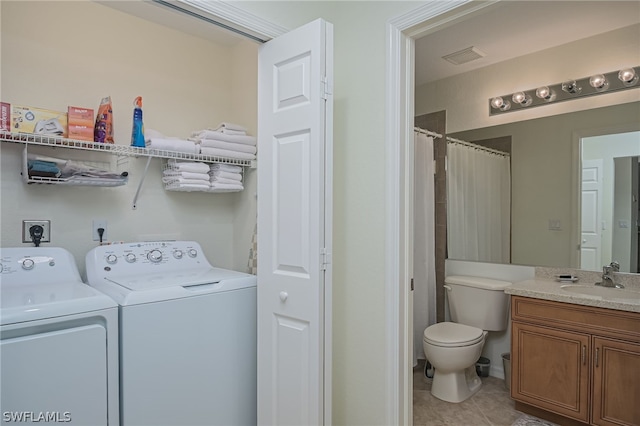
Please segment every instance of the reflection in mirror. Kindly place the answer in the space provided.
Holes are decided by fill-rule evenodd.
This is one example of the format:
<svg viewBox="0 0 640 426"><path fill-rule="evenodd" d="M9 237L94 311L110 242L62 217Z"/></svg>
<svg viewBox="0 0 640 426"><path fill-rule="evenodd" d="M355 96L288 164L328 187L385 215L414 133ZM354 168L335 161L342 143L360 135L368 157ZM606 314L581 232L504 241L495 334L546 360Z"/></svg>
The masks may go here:
<svg viewBox="0 0 640 426"><path fill-rule="evenodd" d="M639 241L638 236L640 229L638 221L639 208L638 204L640 180L638 173L638 163L640 156L640 131L589 137L581 139L582 167L580 187L581 193L581 222L580 265L581 269L596 270L613 261L619 262L621 272L640 272L638 268Z"/></svg>
<svg viewBox="0 0 640 426"><path fill-rule="evenodd" d="M637 211L638 207L637 198L635 203L636 219L614 219L614 192L622 191L621 183L614 188L614 157L627 158L640 155L637 151L640 147L640 101L569 113L455 133L448 136L483 145L490 141L510 139L511 165L511 263L526 265L583 268L597 271L613 260L623 263L622 258L629 259L627 272L632 270L632 253L636 256L635 267L637 272ZM594 138L607 141L600 144L598 155L610 163L611 177L601 195L601 205L611 211L609 224L615 224L618 230L628 229L629 243L617 244L614 253L614 235L613 228L608 229L609 236L601 244L600 254L581 255L581 222L585 221L585 216L591 220L592 228L603 227L602 219L593 219L587 211L580 213L581 161L578 135L602 135L607 133L622 133L629 138L628 144L636 146L636 153L623 149L618 136ZM624 181L637 192L637 176L634 184L631 177ZM636 245L633 250L630 233L635 230ZM596 158L595 147L588 156L585 160ZM451 259L470 260L463 257L456 257L450 254ZM586 258L584 265L580 257ZM618 209L623 209L620 201Z"/></svg>

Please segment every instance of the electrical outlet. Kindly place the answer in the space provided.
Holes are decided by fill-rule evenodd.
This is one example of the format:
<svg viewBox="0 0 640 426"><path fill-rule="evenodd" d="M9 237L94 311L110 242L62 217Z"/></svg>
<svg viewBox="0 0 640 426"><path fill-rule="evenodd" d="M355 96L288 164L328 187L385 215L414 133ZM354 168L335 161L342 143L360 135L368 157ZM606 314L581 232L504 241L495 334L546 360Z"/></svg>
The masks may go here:
<svg viewBox="0 0 640 426"><path fill-rule="evenodd" d="M51 242L51 231L50 220L22 220L22 243L32 243L33 241L31 237L30 230L32 226L38 225L42 226L43 230L43 234L40 241L42 243L46 243Z"/></svg>
<svg viewBox="0 0 640 426"><path fill-rule="evenodd" d="M98 229L101 228L103 229L102 242L107 241L107 221L103 219L94 219L92 223L92 235L93 241L101 241L100 234L99 236Z"/></svg>

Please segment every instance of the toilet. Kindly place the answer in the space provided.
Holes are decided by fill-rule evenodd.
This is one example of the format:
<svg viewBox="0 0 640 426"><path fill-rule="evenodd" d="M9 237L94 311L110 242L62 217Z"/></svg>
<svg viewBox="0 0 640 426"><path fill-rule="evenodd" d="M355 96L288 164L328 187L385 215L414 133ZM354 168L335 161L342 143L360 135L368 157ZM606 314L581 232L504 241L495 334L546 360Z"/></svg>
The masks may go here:
<svg viewBox="0 0 640 426"><path fill-rule="evenodd" d="M507 329L508 319L508 295L503 292L505 288L511 286L511 282L471 276L447 276L445 280L451 322L443 322L432 325L426 328L423 335L423 347L427 359L435 369L431 390L435 397L448 402L459 403L470 397L480 389L482 383L476 372L475 365L481 354L488 331L501 331Z"/></svg>

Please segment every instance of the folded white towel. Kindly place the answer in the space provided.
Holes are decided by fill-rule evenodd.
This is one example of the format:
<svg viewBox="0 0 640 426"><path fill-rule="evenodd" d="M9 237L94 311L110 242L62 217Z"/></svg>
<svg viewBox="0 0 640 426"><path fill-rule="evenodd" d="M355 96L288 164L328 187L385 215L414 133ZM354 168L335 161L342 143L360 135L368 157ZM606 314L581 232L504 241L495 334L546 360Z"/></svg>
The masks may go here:
<svg viewBox="0 0 640 426"><path fill-rule="evenodd" d="M245 133L247 129L240 125L226 122L221 122L216 129L217 130L224 129L228 129L238 131L245 131Z"/></svg>
<svg viewBox="0 0 640 426"><path fill-rule="evenodd" d="M218 140L212 139L201 139L199 140L201 147L209 147L216 148L225 149L233 151L245 152L255 154L257 150L256 145L249 145L240 143L226 142Z"/></svg>
<svg viewBox="0 0 640 426"><path fill-rule="evenodd" d="M212 183L211 186L211 192L234 192L241 191L245 188L241 185L237 184Z"/></svg>
<svg viewBox="0 0 640 426"><path fill-rule="evenodd" d="M208 130L203 130L193 135L192 140L199 142L203 139L215 140L255 146L257 143L256 137L248 135L231 135L222 133L218 131Z"/></svg>
<svg viewBox="0 0 640 426"><path fill-rule="evenodd" d="M236 185L240 183L240 181L232 179L224 178L220 177L212 176L210 180L211 184L216 183L232 184Z"/></svg>
<svg viewBox="0 0 640 426"><path fill-rule="evenodd" d="M217 177L236 180L237 181L241 181L242 179L242 174L222 171L212 171L208 174L212 177Z"/></svg>
<svg viewBox="0 0 640 426"><path fill-rule="evenodd" d="M175 139L171 139L151 138L147 144L147 148L151 149L181 152L195 154L199 154L199 147L195 142L187 140Z"/></svg>
<svg viewBox="0 0 640 426"><path fill-rule="evenodd" d="M187 171L183 171L170 169L163 170L163 177L182 177L186 179L191 179L208 180L210 177L208 173L196 173Z"/></svg>
<svg viewBox="0 0 640 426"><path fill-rule="evenodd" d="M216 148L206 147L201 147L201 154L204 155L221 157L226 158L248 160L252 160L256 159L256 155L254 154L247 153Z"/></svg>
<svg viewBox="0 0 640 426"><path fill-rule="evenodd" d="M177 189L183 190L188 192L191 191L209 191L210 189L210 185L198 184L189 184L173 183L171 184L167 184L164 188L168 190Z"/></svg>
<svg viewBox="0 0 640 426"><path fill-rule="evenodd" d="M208 180L192 179L188 179L181 177L163 177L162 180L165 183L178 183L183 184L206 185L210 185L210 181Z"/></svg>
<svg viewBox="0 0 640 426"><path fill-rule="evenodd" d="M247 132L243 130L243 131L234 130L226 128L222 128L222 129L218 130L222 133L230 135L246 135L247 133Z"/></svg>
<svg viewBox="0 0 640 426"><path fill-rule="evenodd" d="M218 163L214 163L210 165L211 172L212 171L217 171L217 170L229 172L234 173L241 173L242 171L242 167L228 164Z"/></svg>
<svg viewBox="0 0 640 426"><path fill-rule="evenodd" d="M172 159L170 159L168 163L168 167L175 170L192 172L197 173L208 173L210 169L209 165L205 163L197 162L182 162Z"/></svg>

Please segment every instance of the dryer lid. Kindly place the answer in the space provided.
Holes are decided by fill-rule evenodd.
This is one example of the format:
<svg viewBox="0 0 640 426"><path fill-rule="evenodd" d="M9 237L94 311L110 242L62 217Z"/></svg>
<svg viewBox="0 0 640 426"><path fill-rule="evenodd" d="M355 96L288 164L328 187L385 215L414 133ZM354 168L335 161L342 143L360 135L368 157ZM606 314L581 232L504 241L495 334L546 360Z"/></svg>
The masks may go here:
<svg viewBox="0 0 640 426"><path fill-rule="evenodd" d="M424 332L424 341L437 346L468 346L480 342L483 338L483 330L471 326L450 322L443 322L432 325L426 328Z"/></svg>

